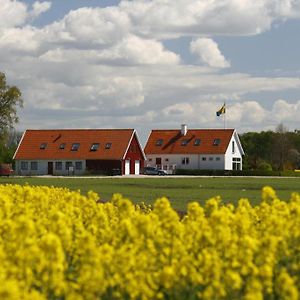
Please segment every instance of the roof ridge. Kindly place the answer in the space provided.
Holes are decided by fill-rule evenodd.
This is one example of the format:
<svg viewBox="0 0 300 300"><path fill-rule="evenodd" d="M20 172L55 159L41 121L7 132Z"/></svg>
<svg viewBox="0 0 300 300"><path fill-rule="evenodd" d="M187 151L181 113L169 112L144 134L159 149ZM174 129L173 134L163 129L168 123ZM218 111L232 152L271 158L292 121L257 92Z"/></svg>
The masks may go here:
<svg viewBox="0 0 300 300"><path fill-rule="evenodd" d="M102 130L111 131L130 130L134 131L136 129L132 128L57 128L59 129L54 128L52 129L27 129L24 131L85 131Z"/></svg>

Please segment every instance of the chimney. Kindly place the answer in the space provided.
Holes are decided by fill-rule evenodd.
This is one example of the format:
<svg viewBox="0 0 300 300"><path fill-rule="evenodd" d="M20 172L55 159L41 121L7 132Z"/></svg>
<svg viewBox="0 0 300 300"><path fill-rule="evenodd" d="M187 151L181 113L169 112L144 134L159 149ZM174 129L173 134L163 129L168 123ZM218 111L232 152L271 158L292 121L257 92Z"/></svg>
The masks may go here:
<svg viewBox="0 0 300 300"><path fill-rule="evenodd" d="M181 127L181 135L184 136L187 134L187 125L186 124L182 124Z"/></svg>

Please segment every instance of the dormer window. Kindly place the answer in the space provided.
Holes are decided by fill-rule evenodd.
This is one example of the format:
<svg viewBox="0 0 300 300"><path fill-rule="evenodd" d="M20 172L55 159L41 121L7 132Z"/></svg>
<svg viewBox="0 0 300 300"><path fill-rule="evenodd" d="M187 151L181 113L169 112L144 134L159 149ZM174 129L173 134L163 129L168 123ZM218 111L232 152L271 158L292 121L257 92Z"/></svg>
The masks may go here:
<svg viewBox="0 0 300 300"><path fill-rule="evenodd" d="M186 146L188 144L188 140L187 139L183 139L181 142L182 147L183 146Z"/></svg>
<svg viewBox="0 0 300 300"><path fill-rule="evenodd" d="M99 148L100 144L98 143L93 143L91 146L90 151L97 151Z"/></svg>
<svg viewBox="0 0 300 300"><path fill-rule="evenodd" d="M215 138L217 139L214 139L213 145L216 146L218 146L220 144L221 140L219 138Z"/></svg>
<svg viewBox="0 0 300 300"><path fill-rule="evenodd" d="M40 145L40 149L42 150L46 149L47 145L47 143L43 143L41 144Z"/></svg>
<svg viewBox="0 0 300 300"><path fill-rule="evenodd" d="M163 139L159 139L157 140L155 145L157 146L161 146L163 143Z"/></svg>
<svg viewBox="0 0 300 300"><path fill-rule="evenodd" d="M105 148L106 149L110 149L112 145L112 143L106 143Z"/></svg>
<svg viewBox="0 0 300 300"><path fill-rule="evenodd" d="M65 143L61 143L59 147L59 149L63 150L64 149L65 149L66 144Z"/></svg>
<svg viewBox="0 0 300 300"><path fill-rule="evenodd" d="M201 142L201 139L195 139L194 144L194 146L200 146Z"/></svg>
<svg viewBox="0 0 300 300"><path fill-rule="evenodd" d="M80 143L73 143L71 149L71 151L78 151L79 147L80 147Z"/></svg>

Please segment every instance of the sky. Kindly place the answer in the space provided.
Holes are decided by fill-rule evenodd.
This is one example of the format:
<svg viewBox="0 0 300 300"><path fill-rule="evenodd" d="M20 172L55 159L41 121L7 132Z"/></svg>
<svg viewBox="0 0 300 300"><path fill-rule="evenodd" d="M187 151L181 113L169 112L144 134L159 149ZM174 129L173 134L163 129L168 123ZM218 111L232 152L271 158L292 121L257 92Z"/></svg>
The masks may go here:
<svg viewBox="0 0 300 300"><path fill-rule="evenodd" d="M290 130L300 129L300 61L299 57L300 41L300 0L126 0L55 0L51 1L13 0L0 0L0 71L5 73L9 85L17 85L23 93L24 108L18 110L19 122L16 127L20 131L28 129L75 128L135 128L143 145L152 129L179 129L182 123L190 128L234 128L240 133L251 131L276 130L277 125L282 124ZM226 114L217 118L216 112L226 102Z"/></svg>

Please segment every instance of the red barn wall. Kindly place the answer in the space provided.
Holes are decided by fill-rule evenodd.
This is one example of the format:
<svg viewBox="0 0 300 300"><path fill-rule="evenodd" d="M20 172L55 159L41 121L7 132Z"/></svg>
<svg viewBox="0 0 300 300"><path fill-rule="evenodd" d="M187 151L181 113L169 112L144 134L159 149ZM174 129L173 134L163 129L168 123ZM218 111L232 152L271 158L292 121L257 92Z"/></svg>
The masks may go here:
<svg viewBox="0 0 300 300"><path fill-rule="evenodd" d="M134 174L135 170L135 160L139 160L140 162L140 171L141 173L144 166L144 162L145 162L142 151L138 142L137 137L135 134L134 136L129 147L124 160L123 161L123 174L125 174L125 160L131 160L130 161L130 174Z"/></svg>

